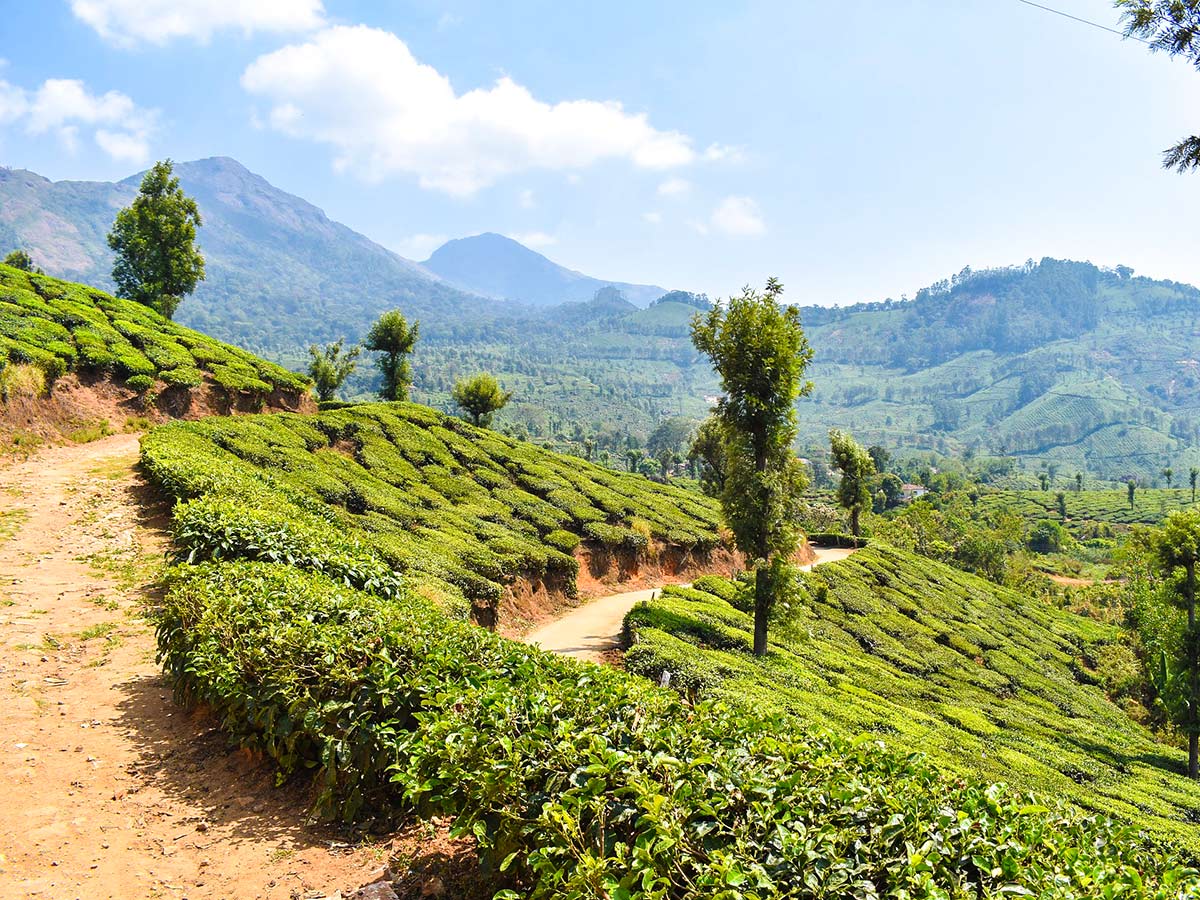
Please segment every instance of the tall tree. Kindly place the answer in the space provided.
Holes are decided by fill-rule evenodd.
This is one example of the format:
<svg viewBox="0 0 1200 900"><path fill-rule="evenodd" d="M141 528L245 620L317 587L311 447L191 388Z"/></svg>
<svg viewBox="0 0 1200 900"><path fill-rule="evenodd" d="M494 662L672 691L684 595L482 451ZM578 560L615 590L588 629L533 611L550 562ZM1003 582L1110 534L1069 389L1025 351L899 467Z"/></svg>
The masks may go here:
<svg viewBox="0 0 1200 900"><path fill-rule="evenodd" d="M754 654L766 655L769 617L788 557L794 551L799 537L795 522L795 505L806 481L803 468L791 450L796 433L795 400L811 392L812 384L803 377L813 353L802 328L798 308L781 304L783 285L772 277L761 294L747 286L741 295L692 318L692 344L709 357L720 377L723 394L713 413L721 428L725 459L725 481L721 496L724 517L755 575Z"/></svg>
<svg viewBox="0 0 1200 900"><path fill-rule="evenodd" d="M344 338L339 340L322 348L311 344L308 351L310 356L309 375L313 381L318 400L325 402L333 400L338 390L356 367L361 348L357 345L344 350Z"/></svg>
<svg viewBox="0 0 1200 900"><path fill-rule="evenodd" d="M1166 481L1169 490L1172 486L1172 482L1174 473L1172 467L1167 467L1162 470L1162 474Z"/></svg>
<svg viewBox="0 0 1200 900"><path fill-rule="evenodd" d="M1145 40L1155 52L1165 52L1171 56L1181 56L1195 68L1200 69L1200 0L1116 0L1116 6L1121 9L1126 36ZM1200 167L1200 136L1192 135L1164 151L1163 164L1165 168L1186 172Z"/></svg>
<svg viewBox="0 0 1200 900"><path fill-rule="evenodd" d="M190 295L205 276L204 258L195 246L196 230L202 224L196 201L181 190L178 177L173 176L173 163L170 159L157 163L146 173L133 203L119 212L106 241L116 254L112 274L118 295L147 305L170 319L185 296Z"/></svg>
<svg viewBox="0 0 1200 900"><path fill-rule="evenodd" d="M1065 522L1067 518L1067 514L1066 497L1064 492L1060 491L1056 493L1056 506L1061 520Z"/></svg>
<svg viewBox="0 0 1200 900"><path fill-rule="evenodd" d="M1081 493L1083 488L1083 484L1084 476L1080 473L1076 473L1075 476L1076 492Z"/></svg>
<svg viewBox="0 0 1200 900"><path fill-rule="evenodd" d="M1194 466L1190 468L1189 476L1192 498L1192 503L1195 504L1196 498L1197 483L1200 478L1200 469Z"/></svg>
<svg viewBox="0 0 1200 900"><path fill-rule="evenodd" d="M419 336L419 322L414 321L411 327L399 309L383 313L368 332L364 348L381 354L377 362L383 375L383 383L380 393L384 399L394 401L408 401L411 382L411 369L408 359Z"/></svg>
<svg viewBox="0 0 1200 900"><path fill-rule="evenodd" d="M1135 508L1135 504L1136 480L1132 477L1127 480L1127 496L1129 504L1131 510Z"/></svg>
<svg viewBox="0 0 1200 900"><path fill-rule="evenodd" d="M480 373L471 377L459 380L454 386L452 394L456 403L470 415L474 424L481 427L489 427L495 412L503 408L513 396L511 392L504 392L494 376L484 373Z"/></svg>
<svg viewBox="0 0 1200 900"><path fill-rule="evenodd" d="M840 472L841 478L837 491L837 498L840 505L850 512L852 534L857 538L861 533L860 516L863 511L871 507L871 482L876 473L872 457L849 434L833 428L830 432L832 466Z"/></svg>
<svg viewBox="0 0 1200 900"><path fill-rule="evenodd" d="M1188 774L1193 779L1200 779L1200 632L1197 628L1196 611L1196 571L1200 556L1200 512L1189 510L1172 512L1156 536L1154 545L1158 560L1169 580L1168 585L1178 603L1185 608L1187 615L1187 628L1184 644L1184 662L1187 687L1182 724L1188 736L1189 753ZM1175 577L1182 569L1182 578Z"/></svg>
<svg viewBox="0 0 1200 900"><path fill-rule="evenodd" d="M725 487L725 443L722 422L714 416L710 416L697 429L688 452L688 459L694 466L703 491L711 497L720 497Z"/></svg>

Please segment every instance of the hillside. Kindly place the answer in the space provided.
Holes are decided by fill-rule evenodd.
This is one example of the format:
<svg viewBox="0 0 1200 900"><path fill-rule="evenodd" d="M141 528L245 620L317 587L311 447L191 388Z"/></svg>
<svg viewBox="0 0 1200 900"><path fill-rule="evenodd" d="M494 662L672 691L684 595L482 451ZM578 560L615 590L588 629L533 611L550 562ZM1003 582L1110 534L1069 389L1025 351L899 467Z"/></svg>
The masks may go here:
<svg viewBox="0 0 1200 900"><path fill-rule="evenodd" d="M141 304L117 298L92 288L0 265L0 428L8 432L27 431L44 436L58 430L94 425L104 428L127 417L183 417L271 408L301 410L313 408L307 379L270 362L168 320Z"/></svg>
<svg viewBox="0 0 1200 900"><path fill-rule="evenodd" d="M449 241L437 249L422 265L447 281L465 290L499 299L508 299L535 306L543 307L590 300L601 288L614 287L631 303L643 308L668 291L656 286L604 281L561 266L510 238L494 233L482 234Z"/></svg>
<svg viewBox="0 0 1200 900"><path fill-rule="evenodd" d="M486 871L519 896L595 895L684 897L983 896L1020 892L1076 899L1107 891L1130 897L1172 897L1195 890L1194 874L1119 825L968 778L944 777L920 758L895 755L875 745L800 729L790 720L703 702L685 706L671 693L626 672L561 659L468 625L457 616L469 591L566 567L565 548L580 535L614 553L647 554L646 531L669 547L702 550L715 542L711 506L644 479L617 475L447 419L416 405L394 404L326 412L317 417L275 416L164 426L143 439L143 464L154 481L175 498L174 535L178 551L156 630L162 660L179 697L212 710L233 738L275 760L282 778L313 778L318 813L352 820L403 804L428 817L453 817L456 829L474 836Z"/></svg>
<svg viewBox="0 0 1200 900"><path fill-rule="evenodd" d="M575 600L581 562L592 579L627 577L650 565L668 565L674 573L711 567L718 548L716 503L697 494L546 451L414 404L363 404L310 417L256 417L164 426L145 438L143 454L151 475L176 498L196 498L178 516L177 540L196 557L220 556L252 540L255 530L269 531L291 548L290 555L339 553L351 583L386 581L393 570L414 581L415 589L446 607L464 612L473 607L476 620L489 623L528 600L559 604Z"/></svg>
<svg viewBox="0 0 1200 900"><path fill-rule="evenodd" d="M1115 629L1071 614L931 560L883 546L874 546L806 575L796 603L773 626L769 655L760 661L749 654L754 626L741 587L720 579L702 579L693 590L668 588L659 599L634 609L625 620L632 647L626 655L627 668L656 680L666 670L678 688L758 712L771 709L796 717L803 727L828 728L848 737L865 735L927 755L952 772L1001 780L1044 796L1066 797L1101 815L1114 815L1196 852L1200 845L1193 823L1200 814L1200 787L1186 778L1186 753L1159 743L1107 699L1099 685L1120 662L1110 645L1118 639Z"/></svg>
<svg viewBox="0 0 1200 900"><path fill-rule="evenodd" d="M878 443L903 453L968 451L1014 455L1031 470L1053 464L1070 478L1075 473L1115 480L1131 474L1152 483L1166 465L1180 472L1200 463L1200 363L1195 353L1200 325L1200 290L1075 262L1048 260L1015 268L964 274L918 294L913 300L830 308L805 307L801 314L816 356L809 372L816 390L800 404L800 446L806 456L823 450L829 426L848 428L865 444ZM546 313L538 327L501 324L474 332L461 330L453 340L424 348L429 364L417 373L422 398L441 404L448 373L487 368L518 388L518 398L554 399L557 421L580 424L592 435L623 428L645 436L667 415L703 418L716 385L707 364L690 346L687 324L695 310L680 302L566 326ZM554 432L544 413L518 404L511 415L539 436Z"/></svg>
<svg viewBox="0 0 1200 900"><path fill-rule="evenodd" d="M230 158L217 157L175 164L182 188L197 199L204 223L197 240L207 259L207 279L179 309L178 321L224 340L265 352L293 354L309 342L359 337L381 311L399 306L408 314L426 319L428 331L466 316L477 322L497 308L496 302L456 289L420 267L329 218L319 208L277 188ZM133 199L142 175L138 173L120 182L54 182L26 170L0 169L0 247L24 247L49 274L111 290L111 256L104 239L118 210Z"/></svg>

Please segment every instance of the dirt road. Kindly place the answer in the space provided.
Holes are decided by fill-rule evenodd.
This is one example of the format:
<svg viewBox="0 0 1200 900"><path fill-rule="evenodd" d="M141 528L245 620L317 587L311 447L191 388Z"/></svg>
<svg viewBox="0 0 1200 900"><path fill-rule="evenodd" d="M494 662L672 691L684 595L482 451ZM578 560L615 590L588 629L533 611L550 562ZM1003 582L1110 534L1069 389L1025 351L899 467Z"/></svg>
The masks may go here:
<svg viewBox="0 0 1200 900"><path fill-rule="evenodd" d="M647 589L607 596L593 600L538 628L523 637L523 641L566 656L598 662L619 647L624 616L636 603L651 599L659 589ZM817 559L801 568L805 571L824 563L845 559L855 551L851 549L813 547Z"/></svg>
<svg viewBox="0 0 1200 900"><path fill-rule="evenodd" d="M164 513L136 477L137 436L117 435L81 446L50 448L25 461L0 468L0 740L0 896L52 898L311 898L367 883L391 856L391 846L352 844L349 834L304 825L307 798L295 787L274 788L270 768L243 752L229 750L211 718L190 715L175 704L155 662L153 632L141 613L165 550Z"/></svg>

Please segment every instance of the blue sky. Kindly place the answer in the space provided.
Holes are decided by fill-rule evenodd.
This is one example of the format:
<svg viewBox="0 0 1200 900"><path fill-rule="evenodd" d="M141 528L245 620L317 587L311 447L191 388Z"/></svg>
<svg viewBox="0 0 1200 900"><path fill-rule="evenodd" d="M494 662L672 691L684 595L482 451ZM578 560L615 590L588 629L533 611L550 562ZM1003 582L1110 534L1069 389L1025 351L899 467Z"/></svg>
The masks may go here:
<svg viewBox="0 0 1200 900"><path fill-rule="evenodd" d="M521 238L557 261L597 276L724 294L777 274L794 301L827 303L900 297L962 268L1017 263L1047 255L1130 265L1143 274L1200 283L1193 229L1200 179L1161 170L1160 150L1200 128L1200 73L1140 45L1008 0L912 0L848 5L810 2L764 3L359 2L331 0L3 0L0 79L0 163L32 169L55 179L115 179L137 171L153 158L228 155L388 247L420 260L442 239L491 230ZM1118 17L1106 0L1057 0L1050 6L1115 26Z"/></svg>

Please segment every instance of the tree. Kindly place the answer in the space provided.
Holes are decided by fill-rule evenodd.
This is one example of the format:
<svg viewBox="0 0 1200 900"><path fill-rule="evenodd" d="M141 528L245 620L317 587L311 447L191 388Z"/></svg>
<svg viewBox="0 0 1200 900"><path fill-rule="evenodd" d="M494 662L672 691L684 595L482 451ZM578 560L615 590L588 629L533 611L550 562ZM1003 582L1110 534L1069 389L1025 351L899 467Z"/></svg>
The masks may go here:
<svg viewBox="0 0 1200 900"><path fill-rule="evenodd" d="M903 483L897 475L889 472L881 476L880 489L884 497L884 508L891 509L896 507L900 504L903 494Z"/></svg>
<svg viewBox="0 0 1200 900"><path fill-rule="evenodd" d="M754 574L754 655L766 654L768 619L782 583L786 562L800 538L794 521L795 507L806 481L803 468L791 450L796 433L795 400L810 393L813 385L803 375L813 355L795 306L780 304L783 285L772 277L761 295L747 285L741 295L692 318L691 335L694 346L709 357L720 378L723 394L714 412L723 440L725 481L720 499L725 519Z"/></svg>
<svg viewBox="0 0 1200 900"><path fill-rule="evenodd" d="M831 454L833 465L842 475L837 491L838 504L850 512L852 533L856 538L861 534L860 519L861 513L871 505L870 484L876 470L872 458L851 436L834 428L830 432Z"/></svg>
<svg viewBox="0 0 1200 900"><path fill-rule="evenodd" d="M721 422L716 416L710 416L697 429L688 452L688 460L697 468L697 476L703 490L708 496L719 497L724 490L725 482L725 440Z"/></svg>
<svg viewBox="0 0 1200 900"><path fill-rule="evenodd" d="M32 257L24 250L18 249L9 253L3 260L3 264L15 268L28 272L38 274L44 274L42 270L34 265Z"/></svg>
<svg viewBox="0 0 1200 900"><path fill-rule="evenodd" d="M466 379L460 379L453 388L453 398L458 405L471 416L473 423L480 427L489 427L495 412L503 408L512 399L512 392L504 392L494 376L486 373L480 373Z"/></svg>
<svg viewBox="0 0 1200 900"><path fill-rule="evenodd" d="M1044 472L1039 472L1038 477L1040 485L1042 491L1047 491L1049 488L1049 476Z"/></svg>
<svg viewBox="0 0 1200 900"><path fill-rule="evenodd" d="M408 360L419 334L419 322L414 322L410 327L400 310L392 310L381 315L368 333L365 343L366 349L382 354L377 361L383 376L383 384L380 393L384 399L394 401L408 401L411 382L411 369Z"/></svg>
<svg viewBox="0 0 1200 900"><path fill-rule="evenodd" d="M1076 473L1075 477L1076 491L1077 493L1081 493L1083 488L1083 477L1082 473Z"/></svg>
<svg viewBox="0 0 1200 900"><path fill-rule="evenodd" d="M1190 510L1172 512L1155 537L1154 547L1158 561L1167 576L1171 578L1170 589L1178 602L1183 605L1187 613L1187 628L1184 644L1186 683L1186 699L1181 723L1188 734L1189 753L1188 774L1191 779L1200 779L1200 632L1197 628L1196 615L1196 570L1200 555L1200 512ZM1182 569L1182 579L1173 576Z"/></svg>
<svg viewBox="0 0 1200 900"><path fill-rule="evenodd" d="M140 302L170 319L183 298L194 291L199 281L205 278L204 258L195 246L196 230L202 223L196 201L182 192L178 178L173 176L173 163L170 159L158 163L144 176L138 194L131 205L119 212L106 241L116 254L112 274L119 296Z"/></svg>
<svg viewBox="0 0 1200 900"><path fill-rule="evenodd" d="M1189 476L1192 498L1192 503L1195 504L1196 498L1197 483L1200 478L1200 469L1194 466L1190 468Z"/></svg>
<svg viewBox="0 0 1200 900"><path fill-rule="evenodd" d="M886 472L892 455L883 447L879 445L872 445L866 449L873 461L876 471L881 474Z"/></svg>
<svg viewBox="0 0 1200 900"><path fill-rule="evenodd" d="M1167 467L1162 470L1162 474L1166 481L1168 490L1172 487L1173 471L1172 467Z"/></svg>
<svg viewBox="0 0 1200 900"><path fill-rule="evenodd" d="M1171 56L1182 56L1195 68L1200 69L1200 4L1193 0L1116 0L1116 6L1123 10L1121 17L1125 27L1125 35L1146 41L1154 52L1162 51ZM1200 167L1200 136L1190 136L1164 151L1163 167L1183 173Z"/></svg>
<svg viewBox="0 0 1200 900"><path fill-rule="evenodd" d="M1067 518L1067 513L1065 493L1061 491L1056 493L1056 505L1061 520L1065 522Z"/></svg>
<svg viewBox="0 0 1200 900"><path fill-rule="evenodd" d="M1135 508L1135 502L1136 482L1134 478L1129 478L1126 483L1127 485L1127 496L1131 511Z"/></svg>
<svg viewBox="0 0 1200 900"><path fill-rule="evenodd" d="M313 381L318 400L324 402L333 400L337 391L356 367L361 348L356 345L344 351L344 338L320 348L315 345L310 345L308 351L311 359L308 372Z"/></svg>

